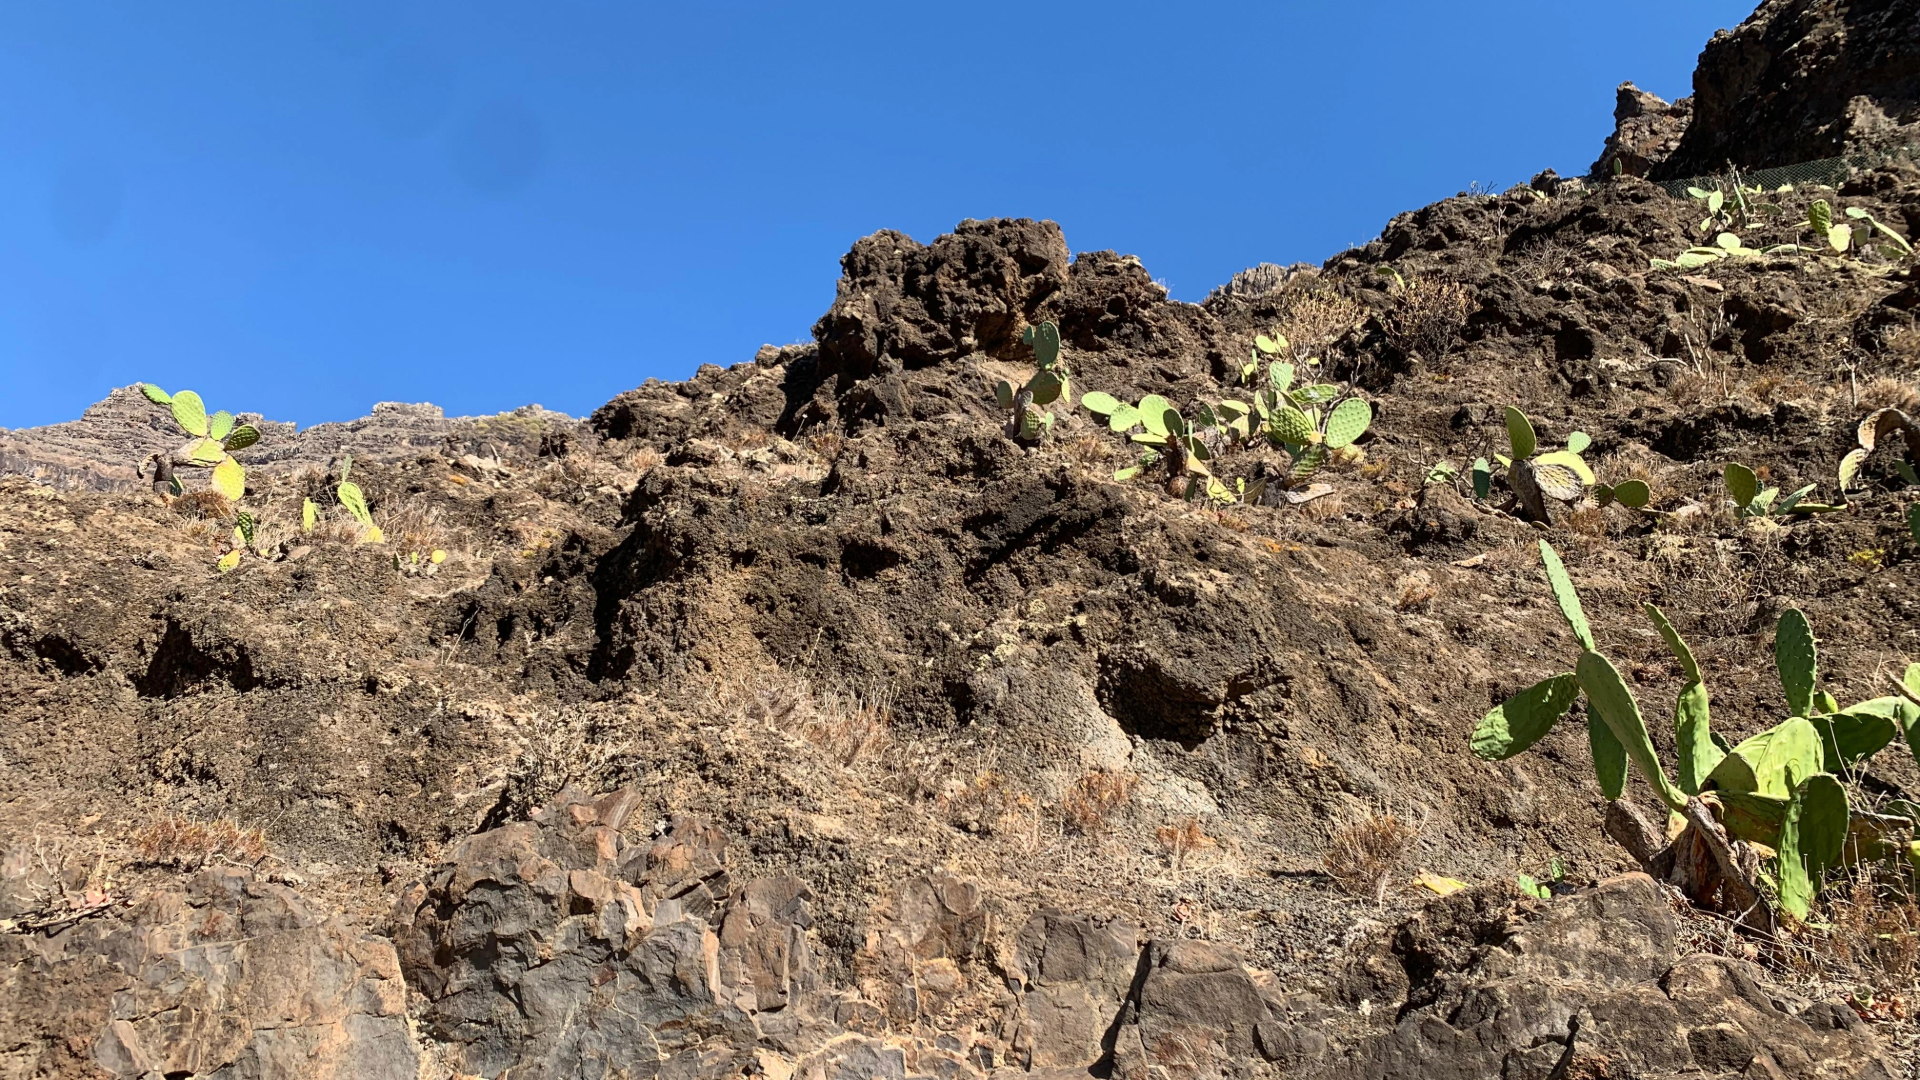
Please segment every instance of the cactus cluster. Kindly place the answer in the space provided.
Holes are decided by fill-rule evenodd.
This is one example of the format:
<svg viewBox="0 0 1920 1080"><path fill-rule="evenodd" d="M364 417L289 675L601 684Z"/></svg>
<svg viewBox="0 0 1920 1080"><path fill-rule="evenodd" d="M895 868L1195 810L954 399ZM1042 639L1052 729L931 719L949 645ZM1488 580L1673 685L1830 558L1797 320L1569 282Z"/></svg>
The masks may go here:
<svg viewBox="0 0 1920 1080"><path fill-rule="evenodd" d="M1580 455L1592 442L1584 432L1572 432L1564 449L1541 453L1537 436L1528 416L1514 406L1505 409L1505 424L1512 456L1495 455L1495 460L1504 467L1515 504L1529 520L1551 523L1546 498L1571 503L1584 499L1587 489L1595 484L1595 474ZM1641 482L1629 481L1608 487L1603 501L1617 500L1630 506L1644 507L1651 494ZM1473 469L1476 495L1483 499L1490 497L1493 474L1491 465L1483 458L1476 461Z"/></svg>
<svg viewBox="0 0 1920 1080"><path fill-rule="evenodd" d="M1136 405L1123 402L1104 392L1094 391L1082 396L1081 406L1106 419L1111 431L1128 435L1132 442L1149 447L1136 464L1116 471L1114 479L1122 481L1135 477L1146 468L1166 458L1175 477L1188 477L1186 491L1206 494L1218 501L1233 501L1234 495L1214 476L1210 463L1218 452L1225 450L1234 435L1210 406L1201 402L1190 421L1164 397L1156 394L1145 395Z"/></svg>
<svg viewBox="0 0 1920 1080"><path fill-rule="evenodd" d="M1844 504L1834 505L1806 502L1817 485L1808 484L1781 499L1777 487L1763 487L1753 470L1737 462L1728 462L1724 468L1724 478L1737 515L1742 518L1757 517L1781 517L1789 515L1833 512L1844 508Z"/></svg>
<svg viewBox="0 0 1920 1080"><path fill-rule="evenodd" d="M1916 759L1920 761L1920 705L1904 696L1873 699L1844 709L1817 685L1817 644L1804 614L1793 608L1782 615L1775 639L1776 666L1791 716L1779 725L1732 746L1712 730L1709 698L1697 660L1670 621L1651 603L1645 610L1687 676L1673 711L1679 781L1667 778L1634 697L1612 663L1599 653L1577 594L1556 551L1543 540L1540 549L1549 586L1582 651L1572 672L1555 675L1517 693L1482 717L1470 739L1471 750L1485 760L1505 760L1535 745L1568 711L1583 692L1587 698L1589 741L1602 791L1610 801L1623 796L1629 762L1673 813L1687 817L1691 799L1709 802L1729 835L1775 851L1778 907L1803 920L1827 870L1843 859L1887 857L1899 849L1883 840L1902 822L1850 810L1841 778L1904 732ZM1909 669L1907 682L1920 692L1920 664ZM1909 841L1903 848L1910 860L1920 848Z"/></svg>
<svg viewBox="0 0 1920 1080"><path fill-rule="evenodd" d="M1294 385L1294 364L1275 361L1251 403L1231 399L1195 405L1190 420L1159 395L1147 395L1135 406L1098 390L1084 395L1081 404L1134 442L1157 448L1138 464L1117 471L1115 479L1127 480L1155 461L1162 452L1171 456L1175 474L1188 473L1203 480L1188 490L1199 490L1218 500L1260 502L1271 496L1296 504L1331 492L1327 485L1307 482L1328 461L1362 457L1354 443L1365 433L1372 420L1371 406L1330 383ZM1230 491L1213 474L1209 463L1221 452L1260 437L1287 453L1289 462L1276 483L1262 477L1237 492ZM1284 347L1263 337L1273 349Z"/></svg>
<svg viewBox="0 0 1920 1080"><path fill-rule="evenodd" d="M175 422L189 438L166 462L173 468L190 467L211 468L210 485L230 500L238 500L244 494L246 477L244 468L231 453L257 443L261 433L254 424L237 424L234 415L223 410L209 415L200 396L189 389L170 394L152 383L141 383L140 390L153 403L168 407ZM172 486L178 494L177 479Z"/></svg>
<svg viewBox="0 0 1920 1080"><path fill-rule="evenodd" d="M1026 328L1022 339L1034 350L1037 372L1022 386L1016 389L1008 380L1000 380L995 387L996 404L1008 417L1005 430L1009 437L1024 443L1035 443L1051 428L1055 418L1047 406L1064 397L1071 403L1070 377L1066 366L1060 359L1061 338L1057 326L1050 321Z"/></svg>
<svg viewBox="0 0 1920 1080"><path fill-rule="evenodd" d="M1865 250L1878 233L1880 238L1876 245L1883 256L1890 259L1914 256L1914 250L1908 239L1877 219L1866 209L1848 206L1843 212L1848 221L1836 220L1831 203L1824 199L1817 199L1808 207L1807 228L1822 238L1835 253Z"/></svg>

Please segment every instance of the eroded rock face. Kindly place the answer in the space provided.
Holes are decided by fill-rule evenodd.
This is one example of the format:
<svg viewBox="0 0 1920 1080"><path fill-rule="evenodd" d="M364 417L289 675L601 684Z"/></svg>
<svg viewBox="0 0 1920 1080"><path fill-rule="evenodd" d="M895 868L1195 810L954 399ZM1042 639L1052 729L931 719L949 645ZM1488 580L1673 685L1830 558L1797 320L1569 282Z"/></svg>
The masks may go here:
<svg viewBox="0 0 1920 1080"><path fill-rule="evenodd" d="M1670 103L1627 82L1618 86L1614 133L1608 137L1604 150L1589 174L1603 179L1615 175L1646 176L1678 149L1692 115L1692 98L1683 98Z"/></svg>
<svg viewBox="0 0 1920 1080"><path fill-rule="evenodd" d="M1735 30L1718 32L1703 50L1694 78L1693 117L1673 154L1649 173L1658 180L1709 173L1731 164L1747 168L1778 166L1920 141L1920 0L1768 0Z"/></svg>
<svg viewBox="0 0 1920 1080"><path fill-rule="evenodd" d="M0 935L0 1022L4 1076L108 1076L116 1078L218 1077L222 1080L414 1080L421 1060L407 1023L406 991L393 947L386 939L353 933L337 918L323 916L290 890L231 868L206 870L183 885L154 892L130 909L87 919L51 935Z"/></svg>
<svg viewBox="0 0 1920 1080"><path fill-rule="evenodd" d="M1256 1030L1263 1055L1303 1076L1376 1080L1568 1076L1743 1076L1888 1078L1899 1074L1876 1040L1845 1006L1806 1002L1765 987L1753 965L1719 956L1679 954L1668 902L1650 878L1632 873L1546 904L1512 907L1504 897L1485 889L1451 896L1400 928L1377 956L1331 978L1325 994L1270 1000L1273 1017ZM1225 1046L1234 1028L1220 1022L1215 1039Z"/></svg>

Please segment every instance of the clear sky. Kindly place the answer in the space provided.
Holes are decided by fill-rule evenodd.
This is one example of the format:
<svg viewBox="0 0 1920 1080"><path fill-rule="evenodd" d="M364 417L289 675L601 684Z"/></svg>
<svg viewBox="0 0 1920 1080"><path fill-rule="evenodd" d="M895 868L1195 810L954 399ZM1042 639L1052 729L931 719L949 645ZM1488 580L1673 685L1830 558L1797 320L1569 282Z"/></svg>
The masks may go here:
<svg viewBox="0 0 1920 1080"><path fill-rule="evenodd" d="M803 340L832 297L838 258L859 235L894 227L926 242L966 217L1025 216L1058 220L1072 249L1132 252L1181 299L1196 300L1240 268L1260 262L1315 261L1374 236L1389 217L1481 182L1503 188L1546 166L1581 174L1610 130L1614 86L1625 78L1669 98L1689 93L1694 58L1713 30L1746 17L1751 0L1614 0L1608 3L1446 4L1408 0L1236 3L631 3L121 2L0 2L0 427L68 420L112 387L141 379L200 390L213 406L307 423L363 415L375 400L434 401L453 413L494 412L533 402L581 415L640 381L748 359L761 343Z"/></svg>

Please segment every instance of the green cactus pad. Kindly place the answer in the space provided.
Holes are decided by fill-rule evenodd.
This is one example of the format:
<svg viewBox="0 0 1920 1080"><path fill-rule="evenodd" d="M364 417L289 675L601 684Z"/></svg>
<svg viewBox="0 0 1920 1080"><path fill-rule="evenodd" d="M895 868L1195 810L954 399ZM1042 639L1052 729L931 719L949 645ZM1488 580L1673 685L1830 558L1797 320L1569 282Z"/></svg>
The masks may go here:
<svg viewBox="0 0 1920 1080"><path fill-rule="evenodd" d="M1142 422L1149 433L1163 437L1169 434L1164 417L1171 407L1165 398L1155 394L1149 394L1142 398L1138 406L1138 410L1142 418Z"/></svg>
<svg viewBox="0 0 1920 1080"><path fill-rule="evenodd" d="M1822 769L1827 772L1844 775L1860 762L1870 757L1893 742L1900 732L1900 724L1891 716L1852 710L1808 718L1820 736L1822 748Z"/></svg>
<svg viewBox="0 0 1920 1080"><path fill-rule="evenodd" d="M1784 819L1789 800L1781 797L1760 795L1752 792L1722 789L1714 793L1714 798L1721 803L1722 811L1721 820L1728 833L1735 838L1774 849L1778 849L1780 829Z"/></svg>
<svg viewBox="0 0 1920 1080"><path fill-rule="evenodd" d="M1319 436L1307 415L1290 405L1283 404L1270 415L1267 427L1269 435L1274 441L1296 445L1305 445L1315 442Z"/></svg>
<svg viewBox="0 0 1920 1080"><path fill-rule="evenodd" d="M1677 812L1684 810L1687 797L1668 780L1661 767L1638 707L1626 685L1610 662L1597 652L1587 651L1582 654L1576 666L1576 673L1592 712L1598 715L1645 779L1669 808Z"/></svg>
<svg viewBox="0 0 1920 1080"><path fill-rule="evenodd" d="M1545 575L1558 605L1583 650L1592 651L1596 649L1593 636L1577 595L1557 551L1543 539L1539 544Z"/></svg>
<svg viewBox="0 0 1920 1080"><path fill-rule="evenodd" d="M213 468L210 479L211 485L230 501L241 499L245 489L245 470L239 463L230 457L226 457Z"/></svg>
<svg viewBox="0 0 1920 1080"><path fill-rule="evenodd" d="M1272 390L1280 395L1286 395L1289 391L1295 375L1294 364L1277 362L1269 366L1269 383Z"/></svg>
<svg viewBox="0 0 1920 1080"><path fill-rule="evenodd" d="M1371 421L1372 413L1368 403L1358 398L1349 398L1334 409L1327 421L1325 434L1326 446L1333 450L1341 449L1351 444L1365 432Z"/></svg>
<svg viewBox="0 0 1920 1080"><path fill-rule="evenodd" d="M1707 779L1726 755L1712 739L1709 695L1704 685L1698 681L1685 684L1677 696L1675 708L1675 732L1679 758L1678 781L1681 790L1690 795L1698 794Z"/></svg>
<svg viewBox="0 0 1920 1080"><path fill-rule="evenodd" d="M1524 751L1540 740L1570 709L1579 692L1576 675L1565 673L1544 680L1515 694L1486 714L1476 727L1471 738L1471 749L1475 755L1489 761L1504 760Z"/></svg>
<svg viewBox="0 0 1920 1080"><path fill-rule="evenodd" d="M1142 424L1143 418L1142 414L1134 407L1125 403L1120 403L1108 416L1108 422L1110 430L1116 433L1125 433Z"/></svg>
<svg viewBox="0 0 1920 1080"><path fill-rule="evenodd" d="M251 424L243 424L233 429L225 439L223 445L227 451L234 451L244 449L255 444L260 440L261 434L257 427Z"/></svg>
<svg viewBox="0 0 1920 1080"><path fill-rule="evenodd" d="M1569 452L1575 454L1581 453L1591 445L1591 438L1587 433L1580 431L1574 431L1569 435L1565 449Z"/></svg>
<svg viewBox="0 0 1920 1080"><path fill-rule="evenodd" d="M1814 713L1825 715L1831 715L1842 711L1837 701L1831 694L1824 690L1816 689L1813 698Z"/></svg>
<svg viewBox="0 0 1920 1080"><path fill-rule="evenodd" d="M1835 777L1822 773L1811 776L1794 790L1786 809L1779 835L1777 883L1780 908L1796 918L1804 920L1821 885L1826 869L1838 862L1845 842L1849 820L1845 792Z"/></svg>
<svg viewBox="0 0 1920 1080"><path fill-rule="evenodd" d="M1778 673L1791 715L1805 717L1812 713L1817 671L1816 641L1806 615L1797 608L1788 608L1780 617L1776 631L1774 649Z"/></svg>
<svg viewBox="0 0 1920 1080"><path fill-rule="evenodd" d="M216 563L216 568L218 572L223 574L231 571L236 568L240 561L242 552L236 548L222 556Z"/></svg>
<svg viewBox="0 0 1920 1080"><path fill-rule="evenodd" d="M1624 792L1628 764L1626 750L1599 716L1590 712L1588 718L1588 735L1597 777L1605 798L1611 801L1620 799Z"/></svg>
<svg viewBox="0 0 1920 1080"><path fill-rule="evenodd" d="M1005 412L1010 412L1014 406L1014 390L1010 382L1004 379L998 381L995 385L995 399L999 409Z"/></svg>
<svg viewBox="0 0 1920 1080"><path fill-rule="evenodd" d="M1823 769L1824 755L1819 732L1809 720L1803 717L1792 717L1775 727L1747 739L1734 748L1734 753L1749 765L1753 780L1751 789L1763 794L1786 797L1800 781ZM1710 779L1719 780L1727 764L1724 760Z"/></svg>
<svg viewBox="0 0 1920 1080"><path fill-rule="evenodd" d="M371 525L370 512L363 493L357 484L343 481L337 488L337 496L340 502L361 525Z"/></svg>
<svg viewBox="0 0 1920 1080"><path fill-rule="evenodd" d="M206 436L215 441L223 441L232 430L234 425L235 419L231 413L222 410L213 414L209 419L209 428Z"/></svg>
<svg viewBox="0 0 1920 1080"><path fill-rule="evenodd" d="M1018 429L1018 438L1025 441L1037 440L1047 427L1047 413L1038 406L1029 404L1020 413Z"/></svg>
<svg viewBox="0 0 1920 1080"><path fill-rule="evenodd" d="M171 401L171 395L156 385L148 383L141 383L140 389L146 398L155 404L164 405L169 405Z"/></svg>
<svg viewBox="0 0 1920 1080"><path fill-rule="evenodd" d="M1260 352L1268 354L1277 354L1287 347L1286 337L1276 334L1273 338L1263 334L1257 336L1254 340L1255 346Z"/></svg>
<svg viewBox="0 0 1920 1080"><path fill-rule="evenodd" d="M1035 355L1037 366L1043 369L1050 366L1057 360L1060 343L1058 328L1051 322L1044 322L1037 325L1031 325L1023 331L1022 340L1031 346Z"/></svg>
<svg viewBox="0 0 1920 1080"><path fill-rule="evenodd" d="M302 526L303 532L311 533L317 524L318 512L316 504L310 499L303 499L302 514Z"/></svg>
<svg viewBox="0 0 1920 1080"><path fill-rule="evenodd" d="M1834 226L1831 204L1825 199L1815 200L1810 206L1808 213L1808 225L1812 231L1823 236L1827 234Z"/></svg>
<svg viewBox="0 0 1920 1080"><path fill-rule="evenodd" d="M1720 762L1711 770L1702 788L1714 788L1724 792L1757 792L1759 785L1751 761L1736 750L1723 750L1724 755Z"/></svg>
<svg viewBox="0 0 1920 1080"><path fill-rule="evenodd" d="M1635 509L1644 509L1650 504L1651 498L1650 488L1645 482L1638 480L1627 480L1613 486L1613 497L1623 505Z"/></svg>
<svg viewBox="0 0 1920 1080"><path fill-rule="evenodd" d="M1472 469L1472 482L1476 497L1483 500L1489 498L1491 494L1492 480L1491 466L1485 458L1478 458L1474 463Z"/></svg>
<svg viewBox="0 0 1920 1080"><path fill-rule="evenodd" d="M1289 480L1300 480L1308 478L1324 466L1331 453L1324 445L1314 445L1307 448L1296 458L1288 472Z"/></svg>
<svg viewBox="0 0 1920 1080"><path fill-rule="evenodd" d="M1696 660L1690 648L1660 608L1651 603L1643 603L1643 609L1653 623L1670 650L1681 665L1689 681L1701 681L1702 676Z"/></svg>
<svg viewBox="0 0 1920 1080"><path fill-rule="evenodd" d="M1042 369L1028 382L1027 387L1032 393L1032 403L1037 406L1049 405L1060 398L1064 385L1060 377L1050 370Z"/></svg>
<svg viewBox="0 0 1920 1080"><path fill-rule="evenodd" d="M1121 407L1122 403L1110 394L1099 391L1091 391L1082 396L1080 404L1089 411L1102 416L1110 416L1117 409Z"/></svg>
<svg viewBox="0 0 1920 1080"><path fill-rule="evenodd" d="M1507 406L1505 416L1505 420L1513 456L1516 460L1528 458L1533 454L1537 446L1537 441L1532 425L1524 413L1512 406Z"/></svg>
<svg viewBox="0 0 1920 1080"><path fill-rule="evenodd" d="M176 421L187 434L204 438L208 435L208 419L203 402L197 393L187 390L174 394L169 403L172 414Z"/></svg>
<svg viewBox="0 0 1920 1080"><path fill-rule="evenodd" d="M1339 397L1340 389L1336 384L1322 384L1303 385L1288 394L1301 407L1329 403Z"/></svg>
<svg viewBox="0 0 1920 1080"><path fill-rule="evenodd" d="M1724 469L1724 478L1729 491L1736 505L1744 509L1750 506L1760 489L1756 474L1750 469L1736 462L1728 462Z"/></svg>

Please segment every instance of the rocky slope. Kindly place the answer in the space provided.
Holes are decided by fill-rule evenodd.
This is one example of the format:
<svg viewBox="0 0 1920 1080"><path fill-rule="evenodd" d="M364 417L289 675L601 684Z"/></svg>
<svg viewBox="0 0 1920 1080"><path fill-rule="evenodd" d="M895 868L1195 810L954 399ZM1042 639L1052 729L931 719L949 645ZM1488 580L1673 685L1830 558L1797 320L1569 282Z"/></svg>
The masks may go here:
<svg viewBox="0 0 1920 1080"><path fill-rule="evenodd" d="M204 494L166 501L115 470L173 442L144 400L120 392L74 424L1 436L35 475L0 480L0 983L0 1077L1002 1077L1911 1076L1914 930L1869 889L1823 915L1862 934L1811 932L1782 945L1733 936L1642 874L1608 838L1586 739L1568 728L1498 766L1471 756L1465 735L1491 704L1565 665L1572 644L1538 576L1537 538L1564 552L1602 642L1648 704L1671 700L1682 675L1638 613L1649 599L1673 615L1709 673L1717 723L1736 739L1776 722L1771 627L1789 603L1813 616L1826 684L1853 701L1912 659L1914 543L1894 462L1874 458L1847 513L1789 522L1735 520L1719 476L1729 458L1831 496L1835 466L1869 407L1920 403L1920 285L1911 261L1789 253L1650 272L1694 241L1700 210L1629 174L1609 183L1453 199L1395 218L1376 241L1315 267L1255 267L1197 306L1171 301L1134 258L1070 249L1051 222L971 221L926 245L889 231L856 243L812 341L620 395L583 424L543 412L457 423L405 406L353 425L267 432L243 504L262 524L255 551L223 576L233 510ZM1057 323L1077 390L1215 401L1235 394L1256 334L1275 332L1374 403L1364 458L1327 473L1334 494L1297 507L1184 501L1158 471L1116 483L1137 450L1084 410L1057 406L1053 432L1031 447L1006 437L991 385L1033 373L1025 327ZM1648 480L1660 517L1590 504L1529 524L1431 473L1503 447L1502 405L1524 407L1549 445L1586 431L1601 478ZM1896 164L1790 197L1745 233L1753 245L1796 239L1812 197L1863 209L1909 236L1920 226L1920 171ZM386 542L364 540L335 499L345 452ZM1920 793L1920 768L1885 752L1862 784L1879 797ZM1279 469L1277 452L1247 448L1215 460L1228 484ZM1832 10L1768 4L1735 35ZM1550 900L1521 896L1514 878L1559 866ZM1881 67L1859 57L1833 68L1871 92ZM1470 883L1443 900L1413 882L1422 871Z"/></svg>

